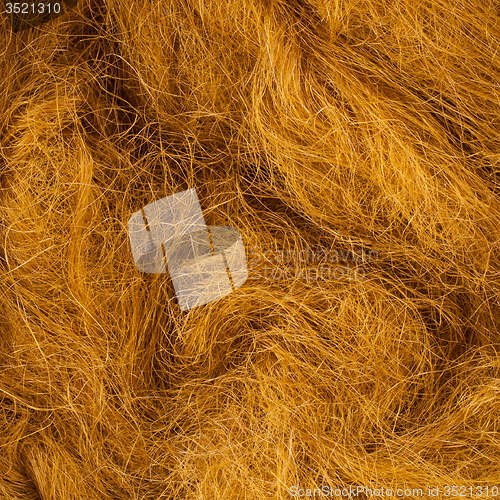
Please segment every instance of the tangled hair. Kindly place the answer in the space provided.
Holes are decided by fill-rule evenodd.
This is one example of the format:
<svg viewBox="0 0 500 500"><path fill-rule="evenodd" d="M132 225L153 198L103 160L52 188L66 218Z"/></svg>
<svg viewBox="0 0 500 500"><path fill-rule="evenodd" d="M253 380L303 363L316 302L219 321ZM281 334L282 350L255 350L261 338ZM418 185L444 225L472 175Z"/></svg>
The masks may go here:
<svg viewBox="0 0 500 500"><path fill-rule="evenodd" d="M286 499L303 496L343 498L354 489L359 499L383 496L427 497L430 487L443 499L451 486L471 497L500 488L500 136L500 3L496 0L82 0L74 9L39 26L15 32L5 14L0 25L0 465L0 498L29 500ZM250 278L243 286L215 302L181 312L169 275L141 273L134 264L126 225L131 214L157 199L194 187L208 224L239 228L245 245Z"/></svg>

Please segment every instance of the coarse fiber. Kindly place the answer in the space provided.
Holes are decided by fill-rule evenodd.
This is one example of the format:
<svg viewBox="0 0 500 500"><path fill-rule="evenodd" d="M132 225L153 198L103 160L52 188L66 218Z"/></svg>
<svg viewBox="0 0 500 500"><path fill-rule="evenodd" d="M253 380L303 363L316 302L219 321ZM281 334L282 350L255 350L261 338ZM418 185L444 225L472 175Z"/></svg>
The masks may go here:
<svg viewBox="0 0 500 500"><path fill-rule="evenodd" d="M496 0L80 0L74 7L38 26L12 31L8 15L0 16L0 500L260 500L296 498L299 491L342 499L342 488L406 489L406 498L425 498L432 487L439 498L452 498L451 485L470 497L500 486L500 2ZM237 227L247 255L248 280L219 300L181 311L170 274L145 274L135 267L127 230L128 218L155 200L195 188L207 227ZM355 498L372 498L366 489Z"/></svg>

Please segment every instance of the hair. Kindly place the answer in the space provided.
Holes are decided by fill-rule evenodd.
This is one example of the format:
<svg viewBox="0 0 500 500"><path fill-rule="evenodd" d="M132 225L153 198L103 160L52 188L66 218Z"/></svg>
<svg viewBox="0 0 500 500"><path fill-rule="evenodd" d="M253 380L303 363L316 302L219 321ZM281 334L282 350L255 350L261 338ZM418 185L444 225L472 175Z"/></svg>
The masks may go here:
<svg viewBox="0 0 500 500"><path fill-rule="evenodd" d="M358 498L371 498L375 488L420 490L456 488L470 496L499 487L500 431L500 194L500 5L498 0L140 0L82 0L72 9L38 26L14 32L6 15L0 22L0 495L10 499L284 499L299 495L341 497L343 488L358 488ZM245 244L249 276L247 282L222 299L181 312L168 274L143 274L134 265L126 223L132 214L157 199L195 188L207 224L237 227Z"/></svg>

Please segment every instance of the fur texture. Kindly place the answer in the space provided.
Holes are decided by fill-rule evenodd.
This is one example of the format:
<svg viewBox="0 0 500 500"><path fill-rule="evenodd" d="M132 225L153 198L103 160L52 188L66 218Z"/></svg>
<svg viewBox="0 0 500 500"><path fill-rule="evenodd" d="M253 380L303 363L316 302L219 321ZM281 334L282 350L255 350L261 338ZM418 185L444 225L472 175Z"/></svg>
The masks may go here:
<svg viewBox="0 0 500 500"><path fill-rule="evenodd" d="M447 498L445 486L466 487L467 495L500 485L500 251L500 139L500 4L486 0L104 0L82 0L73 10L41 26L13 34L6 16L0 26L0 498L29 500L287 499L303 490L334 492L343 488L406 489L410 499L439 486L438 498ZM168 276L141 274L134 266L126 229L129 216L153 200L195 187L208 225L230 225L242 231L251 275L245 285L219 301L181 313ZM356 498L371 498L365 489Z"/></svg>

